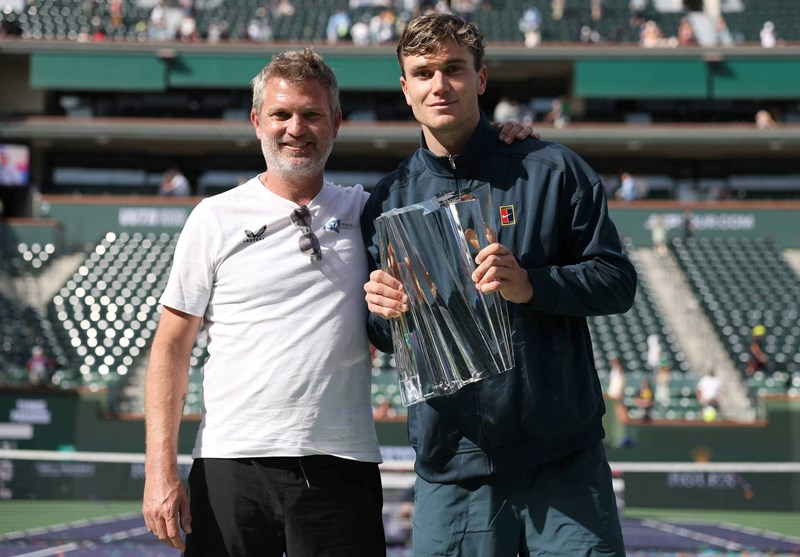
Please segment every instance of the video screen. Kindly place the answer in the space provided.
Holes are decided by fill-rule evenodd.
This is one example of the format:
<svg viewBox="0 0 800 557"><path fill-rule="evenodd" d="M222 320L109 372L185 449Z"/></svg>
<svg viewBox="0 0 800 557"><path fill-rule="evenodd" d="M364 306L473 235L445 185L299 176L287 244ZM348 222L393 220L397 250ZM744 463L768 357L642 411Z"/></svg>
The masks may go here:
<svg viewBox="0 0 800 557"><path fill-rule="evenodd" d="M27 186L29 179L29 166L30 152L28 147L24 145L10 144L4 144L0 143L0 186Z"/></svg>

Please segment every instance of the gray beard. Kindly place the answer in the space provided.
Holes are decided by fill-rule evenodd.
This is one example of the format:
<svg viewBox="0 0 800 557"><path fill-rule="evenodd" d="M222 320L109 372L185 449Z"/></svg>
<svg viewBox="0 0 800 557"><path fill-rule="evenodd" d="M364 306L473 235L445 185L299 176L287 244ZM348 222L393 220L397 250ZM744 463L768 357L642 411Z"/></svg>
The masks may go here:
<svg viewBox="0 0 800 557"><path fill-rule="evenodd" d="M327 152L321 153L317 157L318 152L314 152L311 157L289 163L280 155L280 142L272 140L261 141L262 151L268 170L277 174L288 176L315 177L323 173L326 162L332 150L333 145L332 141L328 144Z"/></svg>

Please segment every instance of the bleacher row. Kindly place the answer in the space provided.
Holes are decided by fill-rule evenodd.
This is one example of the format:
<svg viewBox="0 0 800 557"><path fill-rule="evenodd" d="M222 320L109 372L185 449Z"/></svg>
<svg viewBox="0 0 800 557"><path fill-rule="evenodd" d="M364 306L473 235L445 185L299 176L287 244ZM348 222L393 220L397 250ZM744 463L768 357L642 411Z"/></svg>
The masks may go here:
<svg viewBox="0 0 800 557"><path fill-rule="evenodd" d="M563 16L555 20L551 15L551 0L493 0L478 7L471 16L484 32L488 41L522 43L523 35L519 28L519 19L525 6L536 6L542 13L542 41L547 42L577 42L581 27L588 25L606 42L638 42L638 29L631 22L631 2L627 0L602 0L602 18L592 20L590 2L586 0L565 2ZM122 2L117 25L112 22L112 0L99 0L80 2L69 0L30 0L20 14L10 11L0 12L0 22L7 28L13 28L25 38L77 40L80 36L92 33L99 26L108 38L114 40L146 40L152 2ZM245 39L247 27L252 20L268 20L274 40L287 41L321 42L325 40L325 31L330 14L343 3L339 0L292 0L288 3L295 9L291 15L281 15L265 8L265 3L257 0L242 0L235 2L213 1L197 2L195 15L198 34L201 38L207 37L210 26L222 27L226 36L233 39ZM777 23L778 37L790 41L800 39L800 16L794 0L743 0L739 2L722 2L723 14L732 33L747 42L758 42L762 24L769 20ZM683 11L657 11L654 5L664 3L646 2L645 17L656 22L667 36L675 36ZM349 9L350 20L354 22L371 16L385 9L379 6L361 5ZM167 2L168 7L178 3Z"/></svg>
<svg viewBox="0 0 800 557"><path fill-rule="evenodd" d="M53 386L63 388L110 389L116 411L141 412L141 401L131 401L120 395L136 367L144 365L159 316L158 298L165 286L178 234L107 233L49 303L46 316L9 296L0 295L0 384L23 385L27 382L25 364L34 345L41 345L54 362ZM800 281L782 256L780 246L768 240L693 238L686 241L674 239L672 249L700 304L736 365L743 371L748 359L748 341L751 327L758 322L766 327L765 348L772 362L770 369L742 378L753 394L800 394ZM654 409L653 417L669 419L701 419L694 387L702 370L691 370L641 271L634 244L625 239L624 246L640 276L634 307L624 314L589 318L589 327L595 350L597 371L604 389L608 383L609 359L619 358L628 377L624 400L632 415L636 415L635 392L642 376L652 373L646 359L648 336L655 335L659 340L661 356L670 366L673 405ZM403 414L392 356L376 352L373 358L373 404L391 416ZM200 333L193 348L186 413L199 413L202 393L202 366L208 353L205 333ZM52 247L20 246L4 260L16 258L30 264L24 253L53 253ZM41 273L41 266L28 265L28 273Z"/></svg>

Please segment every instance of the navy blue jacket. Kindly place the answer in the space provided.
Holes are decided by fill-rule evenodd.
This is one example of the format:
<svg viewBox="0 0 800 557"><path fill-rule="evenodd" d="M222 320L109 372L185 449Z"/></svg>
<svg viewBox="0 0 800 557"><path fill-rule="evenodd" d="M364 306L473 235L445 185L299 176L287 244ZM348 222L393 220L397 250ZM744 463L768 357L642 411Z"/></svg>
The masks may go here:
<svg viewBox="0 0 800 557"><path fill-rule="evenodd" d="M635 271L622 249L618 234L608 215L603 185L594 171L574 153L559 144L530 139L507 146L498 140L498 133L483 116L463 154L454 157L438 156L423 146L377 184L362 214L362 228L372 270L380 267L374 221L384 211L417 203L446 192L467 190L483 183L490 183L500 225L499 209L503 206L507 221L498 227L498 242L508 247L527 272L536 295L528 305L508 303L516 368L464 387L453 395L437 397L409 407L409 440L416 452L416 472L429 482L448 483L547 462L603 439L602 416L605 410L586 320L587 316L626 312L633 303L637 281ZM393 351L388 321L370 314L370 339L380 351Z"/></svg>

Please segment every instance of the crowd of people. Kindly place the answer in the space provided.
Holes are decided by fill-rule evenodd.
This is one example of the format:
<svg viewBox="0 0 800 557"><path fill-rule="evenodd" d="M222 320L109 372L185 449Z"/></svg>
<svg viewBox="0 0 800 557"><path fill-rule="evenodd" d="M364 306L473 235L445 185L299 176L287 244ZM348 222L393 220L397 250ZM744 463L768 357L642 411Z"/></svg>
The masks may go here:
<svg viewBox="0 0 800 557"><path fill-rule="evenodd" d="M85 42L123 39L145 41L219 42L225 40L265 42L276 39L275 29L283 19L303 16L305 7L294 0L269 0L255 10L243 25L239 15L219 10L214 3L197 3L193 0L157 0L148 13L141 17L121 0L107 0L107 7L97 0L83 0L81 4L84 20L79 29L70 30L69 37ZM628 17L620 19L614 27L602 26L608 36L602 35L600 23L611 17L602 0L553 0L545 13L536 4L527 4L518 16L519 35L503 38L504 43L518 41L528 47L535 47L546 41L564 41L563 29L565 24L570 26L568 41L593 44L604 42L636 42L645 48L691 46L698 44L698 37L688 16L683 18L675 29L668 29L647 1L631 0ZM330 44L345 43L357 45L383 44L396 40L406 23L414 17L431 13L451 13L470 21L479 12L497 10L490 0L343 0L330 15L324 30L324 39ZM746 41L741 33L732 33L721 14L714 21L713 37L707 37L705 46L729 46ZM765 21L756 39L765 49L780 46L783 42L773 21ZM0 15L0 36L26 35L18 17L13 11Z"/></svg>

